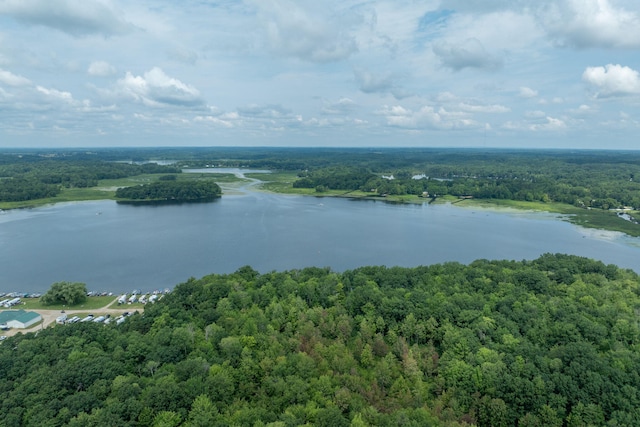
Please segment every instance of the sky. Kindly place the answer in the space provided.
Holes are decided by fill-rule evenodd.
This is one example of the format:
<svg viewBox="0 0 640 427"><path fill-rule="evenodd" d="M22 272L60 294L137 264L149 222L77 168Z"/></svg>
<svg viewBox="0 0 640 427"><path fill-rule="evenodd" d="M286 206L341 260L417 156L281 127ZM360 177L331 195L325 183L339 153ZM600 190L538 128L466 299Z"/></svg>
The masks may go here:
<svg viewBox="0 0 640 427"><path fill-rule="evenodd" d="M640 149L640 2L636 0L243 0L0 0L0 147L220 146L465 147Z"/></svg>

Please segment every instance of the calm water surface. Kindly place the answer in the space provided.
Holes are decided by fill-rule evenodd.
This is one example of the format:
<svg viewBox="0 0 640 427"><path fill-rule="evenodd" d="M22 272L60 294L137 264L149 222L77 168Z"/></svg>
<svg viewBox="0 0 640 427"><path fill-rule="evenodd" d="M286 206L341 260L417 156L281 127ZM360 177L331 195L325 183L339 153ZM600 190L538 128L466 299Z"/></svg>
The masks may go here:
<svg viewBox="0 0 640 427"><path fill-rule="evenodd" d="M250 265L260 272L317 266L341 271L365 265L412 266L453 261L467 263L477 259L533 259L544 253L567 253L590 257L640 271L640 240L611 232L584 229L559 220L556 215L524 212L498 212L445 205L398 205L342 199L287 196L246 191L243 195L226 196L212 203L156 206L120 205L112 201L83 202L60 204L35 209L0 212L0 291L44 292L55 281L79 281L87 283L89 289L125 292L135 288L147 291L171 287L191 277L199 277L211 273L230 273L244 265Z"/></svg>

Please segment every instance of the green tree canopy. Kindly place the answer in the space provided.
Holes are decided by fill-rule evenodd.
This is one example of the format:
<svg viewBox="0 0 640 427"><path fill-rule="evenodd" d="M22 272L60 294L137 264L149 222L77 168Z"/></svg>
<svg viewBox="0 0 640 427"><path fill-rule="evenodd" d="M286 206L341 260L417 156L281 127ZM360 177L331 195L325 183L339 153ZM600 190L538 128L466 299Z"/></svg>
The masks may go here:
<svg viewBox="0 0 640 427"><path fill-rule="evenodd" d="M86 284L78 282L55 282L50 288L39 300L45 305L61 304L70 305L75 305L84 302L87 297L87 291Z"/></svg>

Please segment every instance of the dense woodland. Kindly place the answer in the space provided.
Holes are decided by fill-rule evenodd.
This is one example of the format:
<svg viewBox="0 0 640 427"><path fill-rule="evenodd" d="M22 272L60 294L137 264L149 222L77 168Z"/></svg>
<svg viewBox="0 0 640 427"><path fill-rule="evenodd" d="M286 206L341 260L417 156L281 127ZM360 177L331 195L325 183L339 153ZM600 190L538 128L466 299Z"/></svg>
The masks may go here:
<svg viewBox="0 0 640 427"><path fill-rule="evenodd" d="M463 426L640 426L640 278L633 272L580 257L548 254L532 261L476 261L469 265L450 263L414 268L365 267L339 274L323 267L261 274L246 266L229 275L212 275L182 283L168 296L118 326L80 323L12 337L0 344L0 426L273 426Z"/></svg>
<svg viewBox="0 0 640 427"><path fill-rule="evenodd" d="M116 192L116 198L120 199L138 201L170 201L179 202L210 201L221 196L222 192L221 188L214 182L205 180L184 182L172 180L162 180L148 184L119 188Z"/></svg>
<svg viewBox="0 0 640 427"><path fill-rule="evenodd" d="M97 155L88 155L84 153L59 151L45 154L33 152L19 153L0 153L0 202L15 202L54 197L59 194L62 188L85 188L97 186L101 179L115 179L151 173L180 173L180 169L173 166L167 166L150 163L139 164L109 161L104 160Z"/></svg>
<svg viewBox="0 0 640 427"><path fill-rule="evenodd" d="M319 193L328 190L363 191L381 195L401 195L410 194L419 196L428 193L429 197L449 195L459 197L470 196L475 198L567 203L578 207L588 207L602 209L614 209L626 207L640 209L640 183L633 180L640 171L640 166L614 163L577 164L548 158L533 158L530 164L507 163L503 164L489 161L485 164L461 165L435 165L412 169L396 169L386 174L380 173L376 174L360 167L337 166L302 172L293 186L300 188L315 188Z"/></svg>

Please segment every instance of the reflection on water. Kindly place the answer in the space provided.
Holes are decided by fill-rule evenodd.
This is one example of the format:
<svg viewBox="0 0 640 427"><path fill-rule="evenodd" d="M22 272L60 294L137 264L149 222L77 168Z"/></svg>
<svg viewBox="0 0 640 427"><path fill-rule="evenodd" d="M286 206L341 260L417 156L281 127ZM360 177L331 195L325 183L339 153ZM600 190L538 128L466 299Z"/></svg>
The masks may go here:
<svg viewBox="0 0 640 427"><path fill-rule="evenodd" d="M393 205L382 202L356 202L346 199L307 197L248 192L239 196L225 196L213 203L157 206L128 206L109 201L66 203L35 209L6 211L0 218L0 291L44 291L55 281L79 281L87 283L90 289L120 292L136 289L150 290L171 287L193 276L198 277L211 273L229 273L247 264L261 272L316 266L342 271L364 265L413 266L453 261L467 263L477 259L533 259L544 253L566 253L589 257L640 271L640 249L637 239L615 233L584 229L560 220L553 214L510 212L462 208L450 205Z"/></svg>

